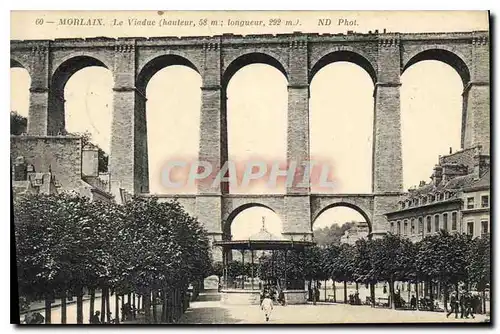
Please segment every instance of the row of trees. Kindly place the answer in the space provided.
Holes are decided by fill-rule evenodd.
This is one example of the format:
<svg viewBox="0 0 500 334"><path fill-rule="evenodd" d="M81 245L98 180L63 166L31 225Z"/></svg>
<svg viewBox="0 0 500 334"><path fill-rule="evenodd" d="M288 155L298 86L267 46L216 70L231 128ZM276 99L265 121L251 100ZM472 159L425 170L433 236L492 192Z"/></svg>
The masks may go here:
<svg viewBox="0 0 500 334"><path fill-rule="evenodd" d="M452 234L442 231L435 235L429 236L416 243L392 234L374 240L360 239L353 245L344 244L312 247L302 252L288 252L286 275L289 281L288 286L295 281L319 281L331 279L337 282L344 282L344 301L347 301L347 281L370 286L371 300L375 300L374 284L387 281L391 298L391 307L395 307L395 282L404 282L415 284L418 293L418 283L425 282L429 290L424 292L432 299L432 285L439 283L444 292L445 305L451 290L459 290L459 286L484 292L490 283L490 240L488 236L474 239L464 234ZM253 270L262 280L271 276L285 278L285 268L284 253L278 252L271 261L270 255L262 256ZM233 278L242 275L250 275L250 265L244 266L229 263L228 275Z"/></svg>
<svg viewBox="0 0 500 334"><path fill-rule="evenodd" d="M211 270L211 258L207 233L196 219L188 215L178 203L161 203L155 198L136 198L124 205L89 200L76 194L62 194L54 195L27 195L17 198L15 204L15 231L19 294L30 300L46 300L46 322L50 323L50 303L56 298L61 298L63 308L67 296L77 296L77 323L83 323L82 298L85 289L91 292L90 316L94 313L95 290L102 290L101 311L101 322L105 322L105 309L109 310L109 293L116 295L115 316L119 317L118 296L133 293L138 294L143 302L146 321L158 321L155 302L159 297L163 306L160 320L167 321L180 315L179 308L183 307L189 283L196 287ZM61 321L66 323L65 309ZM151 302L153 310L151 318Z"/></svg>

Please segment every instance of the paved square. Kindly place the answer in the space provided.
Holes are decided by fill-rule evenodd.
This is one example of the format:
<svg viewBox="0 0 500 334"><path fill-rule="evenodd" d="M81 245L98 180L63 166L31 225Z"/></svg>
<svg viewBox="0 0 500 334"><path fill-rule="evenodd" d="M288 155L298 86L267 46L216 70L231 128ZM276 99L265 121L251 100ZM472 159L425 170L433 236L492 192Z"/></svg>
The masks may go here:
<svg viewBox="0 0 500 334"><path fill-rule="evenodd" d="M445 313L437 312L392 310L379 308L372 308L368 306L357 306L338 304L323 304L313 305L303 305L275 306L269 324L277 324L332 323L384 323L421 322L482 322L487 318L483 315L477 315L475 319L454 319L454 315L447 319ZM219 295L215 292L201 293L199 301L192 302L190 307L181 319L179 323L188 324L259 324L266 323L264 315L257 305L242 306L224 305L219 302Z"/></svg>

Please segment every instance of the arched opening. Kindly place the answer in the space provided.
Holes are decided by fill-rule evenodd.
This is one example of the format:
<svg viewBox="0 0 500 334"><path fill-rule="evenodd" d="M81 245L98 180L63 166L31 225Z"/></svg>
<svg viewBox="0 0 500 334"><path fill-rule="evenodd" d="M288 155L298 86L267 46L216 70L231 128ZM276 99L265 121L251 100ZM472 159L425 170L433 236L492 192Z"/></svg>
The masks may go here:
<svg viewBox="0 0 500 334"><path fill-rule="evenodd" d="M230 184L229 191L233 193L285 193L285 182L269 182L269 175L273 165L283 166L286 161L286 146L288 97L286 72L279 62L272 57L260 54L252 54L239 58L230 64L223 77L223 87L227 100L223 97L223 110L227 110L228 160L235 164L237 172L237 184ZM251 168L254 163L265 165L260 170L266 168L265 175L257 179L246 179L242 176L251 170L258 174L257 167Z"/></svg>
<svg viewBox="0 0 500 334"><path fill-rule="evenodd" d="M445 155L460 149L464 121L462 93L465 85L470 79L469 72L464 62L457 56L445 50L430 50L421 53L412 58L405 66L401 79L401 110L403 158L403 181L405 189L418 185L421 181L429 182L433 167L438 161L438 156Z"/></svg>
<svg viewBox="0 0 500 334"><path fill-rule="evenodd" d="M157 59L151 64L146 66L140 78L139 87L144 87L147 100L145 108L146 112L149 174L149 188L151 193L174 193L179 194L196 193L196 185L188 182L189 164L197 160L199 147L199 132L201 101L201 89L202 81L201 77L192 64L183 58L177 57L162 57ZM175 160L186 165L167 170L167 166ZM172 186L164 179L167 171L172 182ZM174 186L173 183L179 183L179 186Z"/></svg>
<svg viewBox="0 0 500 334"><path fill-rule="evenodd" d="M112 94L113 82L113 77L111 72L105 68L98 66L90 66L79 70L69 77L64 87L64 97L65 101L64 108L64 119L65 129L68 133L77 134L81 134L86 133L90 134L92 143L96 145L103 150L106 154L110 154L111 124L113 98Z"/></svg>
<svg viewBox="0 0 500 334"><path fill-rule="evenodd" d="M262 204L255 203L251 203L239 207L230 214L223 227L225 239L237 242L249 243L252 241L261 241L265 240L270 242L284 239L281 234L283 225L279 216L270 208ZM235 288L252 288L260 286L262 289L262 283L266 275L269 271L268 265L269 259L277 260L278 252L267 250L262 250L228 249L225 254L227 266L226 287Z"/></svg>
<svg viewBox="0 0 500 334"><path fill-rule="evenodd" d="M317 215L312 224L314 239L318 245L340 244L345 243L353 245L358 240L362 238L368 238L372 230L371 222L367 214L363 210L356 206L349 203L336 203L326 207Z"/></svg>
<svg viewBox="0 0 500 334"><path fill-rule="evenodd" d="M320 162L329 168L331 175L332 186L328 187L316 182L311 185L311 192L342 193L370 193L372 188L372 152L373 130L373 94L375 74L373 69L367 60L358 55L347 52L337 52L323 58L313 67L310 88L309 112L310 118L310 150L311 160Z"/></svg>
<svg viewBox="0 0 500 334"><path fill-rule="evenodd" d="M263 227L272 234L279 237L283 230L283 224L281 218L270 208L264 205L256 203L251 203L253 204L244 205L233 211L228 217L223 227L226 240L247 240L252 236L258 233Z"/></svg>
<svg viewBox="0 0 500 334"><path fill-rule="evenodd" d="M52 135L64 134L76 130L85 129L92 134L97 136L102 146L106 140L109 149L110 120L113 80L111 72L103 62L95 58L87 56L76 56L65 61L53 72L49 96L50 104L49 108L48 133ZM104 130L96 129L95 122L102 122L107 124L107 138L101 135ZM103 109L107 109L108 116L103 116ZM68 129L66 125L67 121L72 123ZM97 105L89 105L89 100ZM83 69L75 78L72 77Z"/></svg>
<svg viewBox="0 0 500 334"><path fill-rule="evenodd" d="M30 97L30 93L29 91L31 83L31 78L29 72L19 63L11 59L10 79L11 81L11 105L10 109L11 115L11 135L19 135L27 132L27 126L29 111Z"/></svg>

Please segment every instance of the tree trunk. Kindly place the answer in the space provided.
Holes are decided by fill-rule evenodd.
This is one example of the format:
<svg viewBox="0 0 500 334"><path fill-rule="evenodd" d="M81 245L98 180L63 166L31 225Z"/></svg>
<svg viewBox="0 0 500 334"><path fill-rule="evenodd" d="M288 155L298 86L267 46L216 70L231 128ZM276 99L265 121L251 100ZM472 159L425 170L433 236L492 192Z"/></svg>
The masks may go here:
<svg viewBox="0 0 500 334"><path fill-rule="evenodd" d="M316 295L317 281L315 281L314 287L312 293L313 291L313 305L316 305L317 302L316 297L317 297Z"/></svg>
<svg viewBox="0 0 500 334"><path fill-rule="evenodd" d="M355 283L356 291L359 292L359 283L357 282Z"/></svg>
<svg viewBox="0 0 500 334"><path fill-rule="evenodd" d="M61 297L61 324L66 324L67 322L67 314L66 295L66 291L63 291Z"/></svg>
<svg viewBox="0 0 500 334"><path fill-rule="evenodd" d="M448 285L446 284L444 284L443 289L443 298L444 308L445 312L448 312L448 308L449 292Z"/></svg>
<svg viewBox="0 0 500 334"><path fill-rule="evenodd" d="M345 304L349 303L347 301L347 281L344 280L344 304Z"/></svg>
<svg viewBox="0 0 500 334"><path fill-rule="evenodd" d="M90 298L89 315L90 313L89 320L89 324L90 322L90 318L94 315L95 311L95 288L91 288L90 291Z"/></svg>
<svg viewBox="0 0 500 334"><path fill-rule="evenodd" d="M310 280L308 280L308 301L312 301L313 300L312 295L313 295L312 290L312 281Z"/></svg>
<svg viewBox="0 0 500 334"><path fill-rule="evenodd" d="M432 305L431 303L431 310L433 310L434 300L433 287L432 280L429 280L429 297L431 301Z"/></svg>
<svg viewBox="0 0 500 334"><path fill-rule="evenodd" d="M150 295L151 297L151 292L149 291L142 295L144 312L145 316L146 323L151 323L151 300Z"/></svg>
<svg viewBox="0 0 500 334"><path fill-rule="evenodd" d="M390 300L390 306L392 309L396 309L395 300L394 281L392 277L391 277L389 281Z"/></svg>
<svg viewBox="0 0 500 334"><path fill-rule="evenodd" d="M77 291L77 298L76 302L77 310L77 324L83 324L83 289L81 288L80 287Z"/></svg>
<svg viewBox="0 0 500 334"><path fill-rule="evenodd" d="M482 314L487 314L486 309L486 298L485 289L483 289L482 294ZM491 301L490 302L491 304Z"/></svg>
<svg viewBox="0 0 500 334"><path fill-rule="evenodd" d="M162 323L166 323L167 321L167 307L166 303L167 301L165 289L162 289L161 293L162 297L162 310L161 321Z"/></svg>
<svg viewBox="0 0 500 334"><path fill-rule="evenodd" d="M101 307L100 322L103 323L105 322L105 318L106 314L105 310L106 308L106 300L105 296L107 292L107 288L105 287L101 289Z"/></svg>
<svg viewBox="0 0 500 334"><path fill-rule="evenodd" d="M375 305L375 285L374 283L370 283L370 292L371 304L373 308Z"/></svg>
<svg viewBox="0 0 500 334"><path fill-rule="evenodd" d="M119 296L117 292L115 290L115 323L118 324L120 323L120 318L119 313L120 315L119 300Z"/></svg>
<svg viewBox="0 0 500 334"><path fill-rule="evenodd" d="M418 279L415 284L416 301L416 310L419 310L419 302L420 298L419 293L419 284Z"/></svg>
<svg viewBox="0 0 500 334"><path fill-rule="evenodd" d="M324 289L325 303L327 300L327 281L325 278L324 285Z"/></svg>
<svg viewBox="0 0 500 334"><path fill-rule="evenodd" d="M51 324L51 304L52 297L46 297L45 302L45 324Z"/></svg>
<svg viewBox="0 0 500 334"><path fill-rule="evenodd" d="M133 318L135 321L136 317L136 294L134 293L132 293L132 302Z"/></svg>
<svg viewBox="0 0 500 334"><path fill-rule="evenodd" d="M333 287L333 291L334 303L338 302L336 300L336 281L334 280L332 280Z"/></svg>
<svg viewBox="0 0 500 334"><path fill-rule="evenodd" d="M107 322L110 322L111 318L110 301L110 293L109 288L106 288L106 292L105 296L106 300L106 306Z"/></svg>
<svg viewBox="0 0 500 334"><path fill-rule="evenodd" d="M156 306L156 290L153 290L151 294L152 306L153 323L158 323L157 319Z"/></svg>

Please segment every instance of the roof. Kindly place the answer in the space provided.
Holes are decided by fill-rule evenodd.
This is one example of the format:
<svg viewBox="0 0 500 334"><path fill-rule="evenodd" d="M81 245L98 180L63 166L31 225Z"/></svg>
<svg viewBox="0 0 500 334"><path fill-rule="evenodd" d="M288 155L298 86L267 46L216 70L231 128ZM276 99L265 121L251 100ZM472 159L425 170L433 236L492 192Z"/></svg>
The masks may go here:
<svg viewBox="0 0 500 334"><path fill-rule="evenodd" d="M259 232L250 236L249 239L249 240L254 241L265 241L278 240L282 240L284 239L281 235L279 236L274 235L265 229L264 225Z"/></svg>

